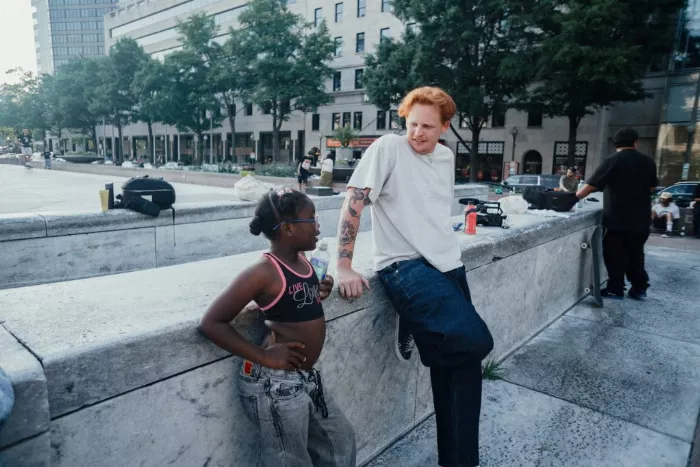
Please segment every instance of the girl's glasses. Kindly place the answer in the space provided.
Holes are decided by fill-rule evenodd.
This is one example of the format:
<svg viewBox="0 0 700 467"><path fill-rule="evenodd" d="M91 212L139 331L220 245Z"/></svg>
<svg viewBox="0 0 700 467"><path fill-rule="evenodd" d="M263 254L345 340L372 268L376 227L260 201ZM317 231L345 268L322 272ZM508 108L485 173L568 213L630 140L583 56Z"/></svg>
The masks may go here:
<svg viewBox="0 0 700 467"><path fill-rule="evenodd" d="M313 217L315 218L309 219L298 219L286 220L281 222L272 229L272 231L273 231L277 230L280 226L286 223L315 223L316 227L320 226L319 225L318 216Z"/></svg>

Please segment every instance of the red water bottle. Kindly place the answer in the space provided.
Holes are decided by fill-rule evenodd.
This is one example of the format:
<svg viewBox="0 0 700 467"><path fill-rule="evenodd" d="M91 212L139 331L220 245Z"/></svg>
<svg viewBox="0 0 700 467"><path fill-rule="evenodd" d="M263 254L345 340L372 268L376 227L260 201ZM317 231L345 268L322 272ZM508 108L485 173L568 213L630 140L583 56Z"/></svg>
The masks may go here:
<svg viewBox="0 0 700 467"><path fill-rule="evenodd" d="M465 216L465 233L468 235L476 235L477 219L477 211L476 206L470 203L465 210L466 215Z"/></svg>

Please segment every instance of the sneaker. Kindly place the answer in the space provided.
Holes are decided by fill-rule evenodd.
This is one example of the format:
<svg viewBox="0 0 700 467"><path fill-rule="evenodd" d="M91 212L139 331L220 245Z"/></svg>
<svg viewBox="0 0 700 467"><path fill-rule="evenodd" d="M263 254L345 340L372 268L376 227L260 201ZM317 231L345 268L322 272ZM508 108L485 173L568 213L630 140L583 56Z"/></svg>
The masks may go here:
<svg viewBox="0 0 700 467"><path fill-rule="evenodd" d="M411 356L415 343L413 337L408 330L398 314L396 314L396 318L395 335L396 339L395 344L395 350L397 357L401 360L409 360Z"/></svg>
<svg viewBox="0 0 700 467"><path fill-rule="evenodd" d="M617 300L621 300L624 299L624 292L613 292L608 290L608 288L603 288L605 289L601 289L601 296L604 297Z"/></svg>
<svg viewBox="0 0 700 467"><path fill-rule="evenodd" d="M628 295L631 299L640 300L641 300L647 296L646 290L635 290L633 287L628 293Z"/></svg>
<svg viewBox="0 0 700 467"><path fill-rule="evenodd" d="M667 232L663 234L660 236L663 238L669 238L670 236L671 235Z"/></svg>

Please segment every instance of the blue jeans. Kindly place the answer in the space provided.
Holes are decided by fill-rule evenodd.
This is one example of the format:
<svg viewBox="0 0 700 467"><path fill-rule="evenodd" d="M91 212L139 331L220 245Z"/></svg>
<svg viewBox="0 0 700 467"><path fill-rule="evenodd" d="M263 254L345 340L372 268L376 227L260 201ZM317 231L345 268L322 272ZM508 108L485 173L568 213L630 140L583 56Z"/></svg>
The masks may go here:
<svg viewBox="0 0 700 467"><path fill-rule="evenodd" d="M13 388L8 376L0 368L0 432L11 413L14 403L14 395Z"/></svg>
<svg viewBox="0 0 700 467"><path fill-rule="evenodd" d="M356 467L356 444L354 430L337 405L324 393L320 375L316 370L287 371L270 369L244 360L238 380L239 394L244 411L257 428L260 441L260 467Z"/></svg>
<svg viewBox="0 0 700 467"><path fill-rule="evenodd" d="M422 363L430 369L438 438L438 462L440 466L469 467L479 465L479 424L482 381L481 362L493 349L493 339L487 326L473 307L464 267L443 273L431 266L426 260L420 258L393 264L380 271L379 277L394 307L415 340Z"/></svg>

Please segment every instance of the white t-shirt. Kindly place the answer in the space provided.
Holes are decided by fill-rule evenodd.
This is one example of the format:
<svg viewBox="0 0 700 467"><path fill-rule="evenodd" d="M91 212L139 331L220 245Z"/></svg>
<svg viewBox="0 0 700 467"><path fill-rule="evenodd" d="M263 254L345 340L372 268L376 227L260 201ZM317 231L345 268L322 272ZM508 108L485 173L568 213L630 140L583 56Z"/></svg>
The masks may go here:
<svg viewBox="0 0 700 467"><path fill-rule="evenodd" d="M325 172L332 173L333 171L334 164L332 159L328 158L327 158L322 161L322 172Z"/></svg>
<svg viewBox="0 0 700 467"><path fill-rule="evenodd" d="M672 214L673 219L680 219L680 212L678 207L675 203L671 202L668 206L664 206L660 203L653 206L653 210L658 216L662 216L668 213Z"/></svg>
<svg viewBox="0 0 700 467"><path fill-rule="evenodd" d="M357 188L370 188L373 245L374 249L374 269L378 271L395 262L423 257L440 271L446 272L462 266L460 249L450 221L454 197L455 171L455 159L452 150L438 143L432 155L418 155L409 145L407 136L391 134L380 138L369 147L356 167L348 185Z"/></svg>

